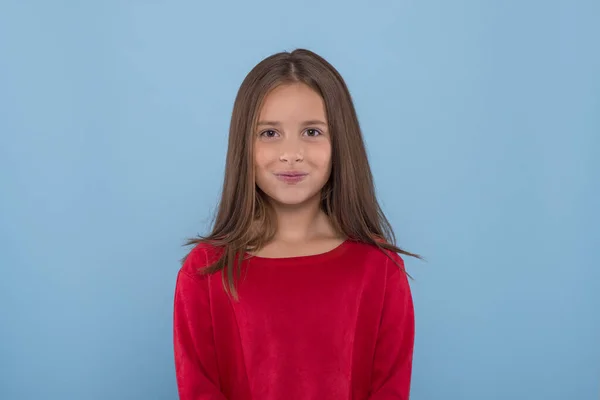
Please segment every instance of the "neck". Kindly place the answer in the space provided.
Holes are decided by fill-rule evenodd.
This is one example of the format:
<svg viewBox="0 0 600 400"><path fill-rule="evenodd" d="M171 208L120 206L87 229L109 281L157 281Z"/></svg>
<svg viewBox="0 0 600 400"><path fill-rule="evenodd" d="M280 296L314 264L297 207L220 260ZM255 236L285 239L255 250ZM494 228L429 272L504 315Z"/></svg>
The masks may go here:
<svg viewBox="0 0 600 400"><path fill-rule="evenodd" d="M305 242L318 237L335 235L329 219L320 206L320 196L316 196L303 204L291 206L278 204L273 204L277 220L277 228L276 240L293 243L296 242Z"/></svg>

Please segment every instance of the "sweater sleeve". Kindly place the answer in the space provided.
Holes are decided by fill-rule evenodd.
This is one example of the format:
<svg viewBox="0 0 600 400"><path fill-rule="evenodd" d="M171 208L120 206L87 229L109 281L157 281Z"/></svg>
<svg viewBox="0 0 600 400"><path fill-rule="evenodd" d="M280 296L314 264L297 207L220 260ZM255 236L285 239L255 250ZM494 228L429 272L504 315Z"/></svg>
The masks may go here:
<svg viewBox="0 0 600 400"><path fill-rule="evenodd" d="M174 348L176 375L179 395L180 400L227 400L218 386L218 371L215 352L208 292L208 278L192 274L198 266L200 255L193 251L186 260L177 277L174 304Z"/></svg>
<svg viewBox="0 0 600 400"><path fill-rule="evenodd" d="M402 258L395 253L391 255L403 269L401 269L388 259L387 279L384 297L384 301L379 331L376 344L371 383L371 393L370 400L383 400L390 399L405 400L409 399L414 341L414 332L415 328L413 303L410 289Z"/></svg>

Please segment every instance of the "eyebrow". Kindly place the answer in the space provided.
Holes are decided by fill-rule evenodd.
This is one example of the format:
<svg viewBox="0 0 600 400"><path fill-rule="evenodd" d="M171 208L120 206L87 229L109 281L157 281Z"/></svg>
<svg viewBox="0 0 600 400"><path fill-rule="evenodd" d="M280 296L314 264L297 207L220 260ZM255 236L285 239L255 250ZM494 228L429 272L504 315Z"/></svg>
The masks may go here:
<svg viewBox="0 0 600 400"><path fill-rule="evenodd" d="M320 120L308 120L302 122L302 125L306 126L307 125L321 125L326 127L327 125L328 124ZM257 125L260 126L281 126L281 122L277 121L259 121Z"/></svg>

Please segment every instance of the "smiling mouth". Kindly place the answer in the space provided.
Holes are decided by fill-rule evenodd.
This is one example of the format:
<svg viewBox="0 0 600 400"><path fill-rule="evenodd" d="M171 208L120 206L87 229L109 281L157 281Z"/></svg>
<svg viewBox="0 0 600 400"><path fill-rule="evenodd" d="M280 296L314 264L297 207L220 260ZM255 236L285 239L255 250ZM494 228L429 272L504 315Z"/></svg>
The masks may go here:
<svg viewBox="0 0 600 400"><path fill-rule="evenodd" d="M284 182L288 184L293 184L298 183L305 179L308 174L302 173L291 173L289 174L283 173L279 174L276 174L277 179Z"/></svg>

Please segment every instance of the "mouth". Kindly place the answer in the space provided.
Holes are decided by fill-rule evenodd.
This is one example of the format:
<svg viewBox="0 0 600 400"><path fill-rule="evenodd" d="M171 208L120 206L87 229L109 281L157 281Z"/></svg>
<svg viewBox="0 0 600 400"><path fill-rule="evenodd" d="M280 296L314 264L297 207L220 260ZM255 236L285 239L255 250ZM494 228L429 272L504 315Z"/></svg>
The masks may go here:
<svg viewBox="0 0 600 400"><path fill-rule="evenodd" d="M293 184L298 183L305 179L308 174L307 173L293 172L285 172L281 173L276 173L275 175L277 178L279 180L289 184Z"/></svg>

